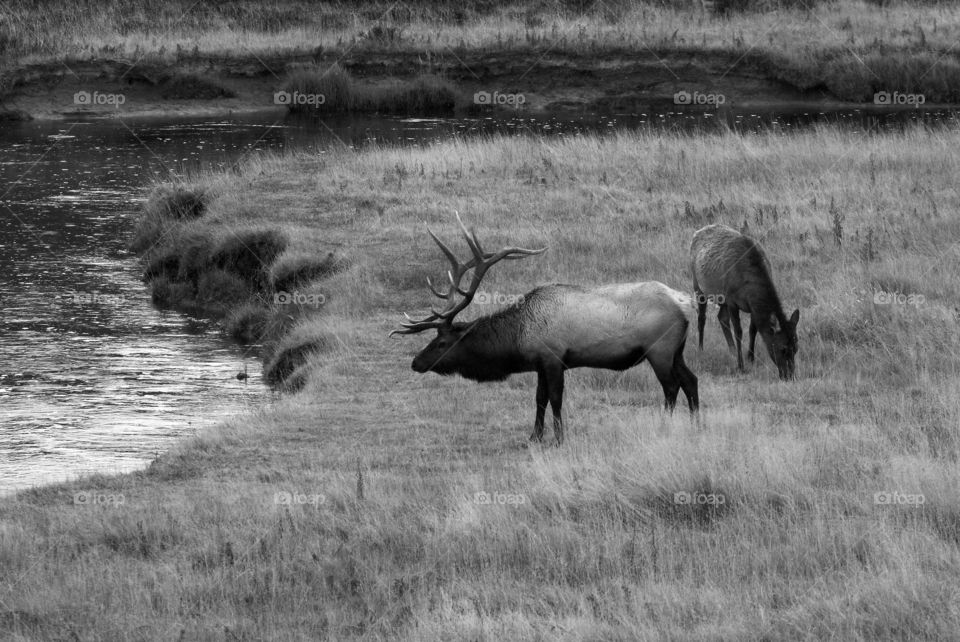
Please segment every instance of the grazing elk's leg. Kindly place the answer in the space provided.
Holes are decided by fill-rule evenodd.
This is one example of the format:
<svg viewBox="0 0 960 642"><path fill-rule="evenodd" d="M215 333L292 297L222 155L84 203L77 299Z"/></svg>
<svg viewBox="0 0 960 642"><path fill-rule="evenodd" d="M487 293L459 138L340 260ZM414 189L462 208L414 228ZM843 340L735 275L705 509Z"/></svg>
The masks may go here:
<svg viewBox="0 0 960 642"><path fill-rule="evenodd" d="M541 441L543 436L545 413L548 401L548 386L546 373L542 370L538 370L538 376L536 396L536 405L537 407L534 431L530 436L530 441Z"/></svg>
<svg viewBox="0 0 960 642"><path fill-rule="evenodd" d="M650 363L663 389L665 400L665 409L672 413L675 407L678 394L681 386L680 381L675 375L674 368L674 364L670 364L664 363L665 359L661 356L660 358L651 358Z"/></svg>
<svg viewBox="0 0 960 642"><path fill-rule="evenodd" d="M754 321L753 315L752 314L749 329L749 339L748 360L752 363L755 359L755 341L758 331L758 329Z"/></svg>
<svg viewBox="0 0 960 642"><path fill-rule="evenodd" d="M547 370L550 374L547 383L548 395L553 414L554 424L554 430L556 441L558 446L562 444L564 436L562 419L561 415L562 399L564 387L564 371L562 366L547 366Z"/></svg>
<svg viewBox="0 0 960 642"><path fill-rule="evenodd" d="M682 344L675 354L672 371L674 378L678 380L681 387L687 399L689 407L691 413L696 413L699 407L698 388L698 379L689 369L684 362L683 355L684 346Z"/></svg>
<svg viewBox="0 0 960 642"><path fill-rule="evenodd" d="M729 310L726 304L719 304L718 319L726 341L730 350L733 351L735 350L733 339L730 326Z"/></svg>
<svg viewBox="0 0 960 642"><path fill-rule="evenodd" d="M733 306L728 306L730 323L735 341L735 349L739 371L745 371L742 354L742 327L739 313L739 309Z"/></svg>
<svg viewBox="0 0 960 642"><path fill-rule="evenodd" d="M698 324L698 341L699 349L703 350L703 337L706 318L706 311L707 307L706 298L702 292L696 291L697 300Z"/></svg>

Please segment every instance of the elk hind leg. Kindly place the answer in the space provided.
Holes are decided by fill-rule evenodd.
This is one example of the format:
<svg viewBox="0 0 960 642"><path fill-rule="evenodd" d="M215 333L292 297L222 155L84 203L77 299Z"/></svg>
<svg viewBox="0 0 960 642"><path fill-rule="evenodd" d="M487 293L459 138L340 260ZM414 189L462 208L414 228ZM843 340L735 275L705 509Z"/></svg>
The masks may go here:
<svg viewBox="0 0 960 642"><path fill-rule="evenodd" d="M691 413L696 413L699 407L698 386L698 380L696 376L686 365L683 356L684 344L681 344L674 356L672 371L674 378L678 380L679 384L687 399L689 407Z"/></svg>
<svg viewBox="0 0 960 642"><path fill-rule="evenodd" d="M668 362L666 358L662 357L658 358L650 358L649 361L663 389L665 402L665 409L672 413L675 407L677 398L681 387L681 380L675 375L674 371L673 364Z"/></svg>
<svg viewBox="0 0 960 642"><path fill-rule="evenodd" d="M536 414L534 430L530 437L530 441L541 441L543 436L545 415L548 399L548 384L546 372L543 370L538 370L537 388L536 395Z"/></svg>

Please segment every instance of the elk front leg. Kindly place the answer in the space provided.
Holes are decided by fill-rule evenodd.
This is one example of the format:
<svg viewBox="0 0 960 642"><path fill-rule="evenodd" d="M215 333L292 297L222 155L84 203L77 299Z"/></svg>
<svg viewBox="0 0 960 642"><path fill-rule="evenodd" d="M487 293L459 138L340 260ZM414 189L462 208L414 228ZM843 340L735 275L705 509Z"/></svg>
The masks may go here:
<svg viewBox="0 0 960 642"><path fill-rule="evenodd" d="M543 436L545 413L548 401L548 393L547 376L544 370L538 370L537 388L536 395L536 415L534 431L530 436L530 441L541 441Z"/></svg>
<svg viewBox="0 0 960 642"><path fill-rule="evenodd" d="M706 318L706 313L707 305L706 296L699 289L695 281L695 292L697 299L698 327L698 346L701 351L703 348L703 337Z"/></svg>
<svg viewBox="0 0 960 642"><path fill-rule="evenodd" d="M752 314L749 329L749 340L748 359L752 364L755 359L755 341L758 331L758 329L754 321L753 315Z"/></svg>
<svg viewBox="0 0 960 642"><path fill-rule="evenodd" d="M730 323L735 342L735 348L738 366L738 370L742 372L745 370L742 354L742 327L739 313L739 309L731 305L732 306L728 306Z"/></svg>
<svg viewBox="0 0 960 642"><path fill-rule="evenodd" d="M548 380L548 394L553 413L555 438L558 446L562 444L564 438L561 412L563 391L564 387L564 372L562 366L553 369Z"/></svg>
<svg viewBox="0 0 960 642"><path fill-rule="evenodd" d="M697 292L697 340L701 350L703 350L703 328L707 323L707 297L704 296L702 292Z"/></svg>
<svg viewBox="0 0 960 642"><path fill-rule="evenodd" d="M735 349L733 338L731 331L730 318L730 312L729 307L725 304L720 304L718 312L718 320L729 348L733 352Z"/></svg>

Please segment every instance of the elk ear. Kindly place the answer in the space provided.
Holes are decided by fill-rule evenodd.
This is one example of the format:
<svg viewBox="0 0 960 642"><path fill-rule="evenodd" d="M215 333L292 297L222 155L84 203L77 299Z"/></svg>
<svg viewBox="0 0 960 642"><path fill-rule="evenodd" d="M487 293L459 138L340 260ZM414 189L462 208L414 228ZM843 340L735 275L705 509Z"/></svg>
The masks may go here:
<svg viewBox="0 0 960 642"><path fill-rule="evenodd" d="M795 310L791 316L789 321L791 325L795 328L796 328L799 318L799 309L795 309Z"/></svg>
<svg viewBox="0 0 960 642"><path fill-rule="evenodd" d="M769 321L770 321L770 327L772 332L777 333L781 332L781 327L778 319L775 313L771 313Z"/></svg>

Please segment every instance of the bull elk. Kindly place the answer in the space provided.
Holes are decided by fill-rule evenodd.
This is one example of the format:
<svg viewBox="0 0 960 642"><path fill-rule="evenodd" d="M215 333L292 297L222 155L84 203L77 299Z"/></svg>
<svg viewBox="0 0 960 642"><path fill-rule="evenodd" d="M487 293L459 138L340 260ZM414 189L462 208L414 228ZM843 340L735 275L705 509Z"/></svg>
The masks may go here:
<svg viewBox="0 0 960 642"><path fill-rule="evenodd" d="M535 428L529 439L539 441L543 438L545 410L549 399L553 414L554 432L558 445L564 440L561 412L565 370L586 367L625 370L647 359L663 388L666 409L673 411L680 388L684 392L692 414L699 408L697 378L684 364L683 354L689 323L685 308L692 314L692 298L655 281L609 285L590 288L561 284L543 285L527 293L516 303L493 314L466 322L454 322L454 317L471 303L484 276L491 266L504 259L517 260L546 251L507 246L495 254L484 251L474 231L468 231L457 214L458 223L473 256L464 264L431 230L427 230L451 264L446 292L439 291L428 278L428 287L435 296L447 302L444 308L418 320L409 318L395 334L413 334L436 328L437 336L413 359L412 369L419 373L430 371L443 375L457 374L478 382L503 380L515 373L535 371L537 375ZM469 288L460 288L464 275L472 270Z"/></svg>
<svg viewBox="0 0 960 642"><path fill-rule="evenodd" d="M748 360L753 363L756 334L760 334L782 380L793 379L795 371L795 358L798 348L796 329L800 312L796 309L788 319L785 314L771 276L770 264L763 250L756 241L724 225L714 224L702 228L695 233L690 247L694 289L698 303L698 332L699 348L703 348L703 334L708 297L715 297L719 306L718 319L729 348L735 352L739 371L745 370L741 350L742 330L739 313L742 309L750 315Z"/></svg>

